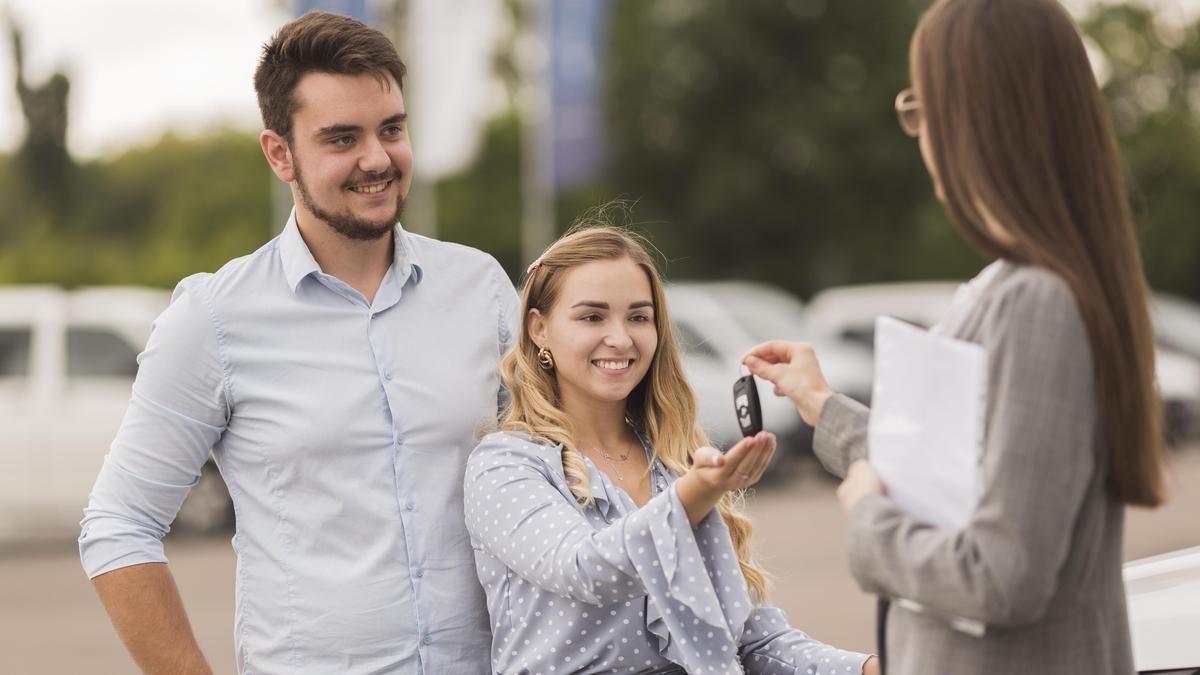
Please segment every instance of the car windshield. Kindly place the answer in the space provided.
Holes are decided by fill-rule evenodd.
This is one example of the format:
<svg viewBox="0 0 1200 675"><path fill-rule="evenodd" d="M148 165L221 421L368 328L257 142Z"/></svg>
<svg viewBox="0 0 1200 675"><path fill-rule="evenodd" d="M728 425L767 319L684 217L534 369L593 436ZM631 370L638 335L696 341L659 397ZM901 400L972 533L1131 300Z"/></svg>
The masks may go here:
<svg viewBox="0 0 1200 675"><path fill-rule="evenodd" d="M804 308L800 301L782 291L766 287L748 285L735 287L715 286L710 289L723 306L746 331L757 341L763 342L774 339L800 340L807 338L807 329L803 318Z"/></svg>

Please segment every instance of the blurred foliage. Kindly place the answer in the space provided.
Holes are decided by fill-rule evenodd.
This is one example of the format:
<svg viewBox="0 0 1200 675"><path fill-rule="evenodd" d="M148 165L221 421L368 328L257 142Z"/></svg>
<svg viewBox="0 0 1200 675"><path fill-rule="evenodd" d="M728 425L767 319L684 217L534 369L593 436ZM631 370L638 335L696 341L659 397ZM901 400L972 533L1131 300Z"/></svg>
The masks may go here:
<svg viewBox="0 0 1200 675"><path fill-rule="evenodd" d="M608 171L592 184L558 195L559 229L589 207L617 196L639 201L633 217L670 260L666 272L673 278L748 278L772 282L805 296L826 285L903 279L967 277L984 262L956 237L934 196L914 141L899 132L893 110L894 95L907 84L907 44L925 2L857 0L614 0L607 83ZM251 252L279 229L271 210L271 176L252 133L222 132L192 140L170 137L112 158L79 164L62 195L78 195L64 208L29 198L13 158L0 158L0 282L172 284L191 272L215 269L231 258ZM1110 100L1132 186L1133 204L1152 284L1200 299L1200 44L1200 24L1168 25L1141 7L1102 3L1081 21ZM516 280L525 269L519 253L521 126L514 112L492 121L474 167L436 185L439 237L478 247L495 255ZM496 60L511 100L516 100L515 61L502 53ZM525 4L511 0L515 22Z"/></svg>
<svg viewBox="0 0 1200 675"><path fill-rule="evenodd" d="M120 283L171 287L183 276L200 270L214 270L231 258L251 252L270 236L269 173L253 134L222 132L190 141L167 135L151 146L128 151L115 158L80 164L67 193L75 196L56 219L51 216L54 210L22 195L11 158L0 159L0 199L5 206L0 212L0 282L49 283L71 285Z"/></svg>
<svg viewBox="0 0 1200 675"><path fill-rule="evenodd" d="M639 215L649 221L646 228L672 258L671 277L766 279L805 295L822 286L851 282L969 275L980 262L947 228L934 199L914 141L898 130L893 104L897 92L907 85L907 43L920 9L908 0L883 3L866 0L712 0L701 3L671 0L651 3L617 1L609 97L613 183L618 191L640 198Z"/></svg>
<svg viewBox="0 0 1200 675"><path fill-rule="evenodd" d="M1188 25L1159 19L1149 10L1137 5L1100 6L1081 22L1092 48L1100 53L1099 66L1125 161L1129 171L1134 218L1142 240L1147 273L1152 286L1200 299L1200 104L1200 19Z"/></svg>

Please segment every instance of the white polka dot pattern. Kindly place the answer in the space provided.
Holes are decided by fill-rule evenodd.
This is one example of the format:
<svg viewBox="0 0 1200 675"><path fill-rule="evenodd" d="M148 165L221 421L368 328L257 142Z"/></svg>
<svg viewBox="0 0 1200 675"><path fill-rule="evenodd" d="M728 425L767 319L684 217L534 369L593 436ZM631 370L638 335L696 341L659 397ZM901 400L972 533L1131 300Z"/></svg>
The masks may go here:
<svg viewBox="0 0 1200 675"><path fill-rule="evenodd" d="M501 673L679 673L741 673L826 675L859 673L867 655L837 650L789 627L784 613L776 608L752 604L724 522L715 509L693 529L674 489L675 476L660 463L652 465L654 497L641 509L589 461L595 505L579 510L561 472L561 447L533 443L523 434L503 432L486 436L472 454L466 470L465 510L479 577L487 595L493 633L493 671Z"/></svg>

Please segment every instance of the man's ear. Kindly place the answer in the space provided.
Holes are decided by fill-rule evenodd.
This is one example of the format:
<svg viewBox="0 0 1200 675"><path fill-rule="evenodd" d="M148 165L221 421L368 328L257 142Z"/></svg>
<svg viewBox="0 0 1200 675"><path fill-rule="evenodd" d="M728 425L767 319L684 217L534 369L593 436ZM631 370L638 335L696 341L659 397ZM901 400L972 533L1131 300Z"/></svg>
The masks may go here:
<svg viewBox="0 0 1200 675"><path fill-rule="evenodd" d="M274 131L267 128L260 135L260 144L265 157L275 175L283 182L290 183L295 180L294 159L290 150L290 146L287 140Z"/></svg>
<svg viewBox="0 0 1200 675"><path fill-rule="evenodd" d="M541 348L545 347L548 340L547 331L547 322L545 318L537 308L531 308L526 316L526 327L531 338L535 345Z"/></svg>

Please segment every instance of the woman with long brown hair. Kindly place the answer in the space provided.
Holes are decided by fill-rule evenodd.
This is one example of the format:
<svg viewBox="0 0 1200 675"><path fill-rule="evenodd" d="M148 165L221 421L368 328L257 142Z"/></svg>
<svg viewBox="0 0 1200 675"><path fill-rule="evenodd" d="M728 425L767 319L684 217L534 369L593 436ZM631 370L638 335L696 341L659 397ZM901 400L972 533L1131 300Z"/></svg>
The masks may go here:
<svg viewBox="0 0 1200 675"><path fill-rule="evenodd" d="M827 646L788 626L782 611L766 605L764 575L750 558L750 524L738 507L739 491L759 480L775 448L775 438L765 431L741 441L722 456L697 426L696 399L683 373L659 274L644 245L622 229L593 224L565 235L530 266L522 292L521 321L517 343L502 360L501 375L512 397L499 432L486 436L469 458L465 486L466 519L493 626L493 671L503 673L733 673L877 673L874 659Z"/></svg>
<svg viewBox="0 0 1200 675"><path fill-rule="evenodd" d="M1163 500L1163 443L1144 276L1132 230L1113 132L1080 37L1065 9L1052 0L938 0L924 15L910 45L911 90L902 91L896 105L904 130L916 138L937 192L959 234L994 261L970 284L936 331L983 345L988 353L988 397L980 499L967 527L954 531L919 522L897 507L866 460L868 409L829 390L810 346L797 343L771 342L751 350L745 364L793 400L803 418L816 427L815 448L828 469L847 477L838 494L850 516L850 568L863 589L898 600L887 618L887 670L892 673L1131 673L1133 669L1121 568L1124 506L1156 506ZM952 616L983 623L982 636L956 630Z"/></svg>

